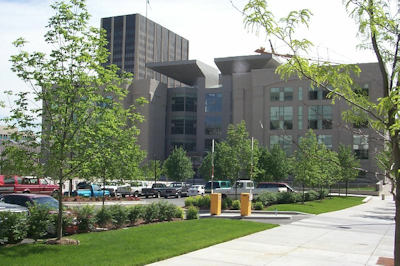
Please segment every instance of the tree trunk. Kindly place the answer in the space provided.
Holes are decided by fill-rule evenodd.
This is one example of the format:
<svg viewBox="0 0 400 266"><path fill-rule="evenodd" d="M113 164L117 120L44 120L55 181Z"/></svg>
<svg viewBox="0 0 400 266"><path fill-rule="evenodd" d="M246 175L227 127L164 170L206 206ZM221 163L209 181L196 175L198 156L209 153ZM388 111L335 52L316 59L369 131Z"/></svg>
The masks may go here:
<svg viewBox="0 0 400 266"><path fill-rule="evenodd" d="M347 179L345 183L346 187L346 198L348 195L348 181Z"/></svg>
<svg viewBox="0 0 400 266"><path fill-rule="evenodd" d="M58 208L59 208L58 212L57 227L57 240L61 240L61 239L63 235L62 229L62 225L63 219L62 221L63 210L62 201L63 189L62 185L63 175L63 169L61 166L59 176L59 191L58 198L59 204Z"/></svg>
<svg viewBox="0 0 400 266"><path fill-rule="evenodd" d="M396 197L396 205L395 203L396 208L395 217L395 234L394 253L394 265L396 266L400 266L400 218L400 188L399 183L400 179L398 176L397 178Z"/></svg>
<svg viewBox="0 0 400 266"><path fill-rule="evenodd" d="M305 200L305 193L304 182L302 182L302 195L303 193L302 198L302 204L304 204Z"/></svg>
<svg viewBox="0 0 400 266"><path fill-rule="evenodd" d="M106 179L104 174L103 181L103 186L102 201L102 206L104 209L105 201L105 189Z"/></svg>

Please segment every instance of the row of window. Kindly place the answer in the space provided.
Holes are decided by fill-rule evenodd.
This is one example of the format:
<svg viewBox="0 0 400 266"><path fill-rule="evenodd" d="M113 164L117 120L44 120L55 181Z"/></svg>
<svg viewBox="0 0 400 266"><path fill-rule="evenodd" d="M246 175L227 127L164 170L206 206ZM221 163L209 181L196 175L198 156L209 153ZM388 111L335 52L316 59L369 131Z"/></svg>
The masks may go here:
<svg viewBox="0 0 400 266"><path fill-rule="evenodd" d="M194 116L173 116L171 120L172 124L171 125L171 134L176 135L174 134L179 134L196 135L196 128L197 118ZM222 120L221 116L205 116L205 135L221 135L222 131Z"/></svg>
<svg viewBox="0 0 400 266"><path fill-rule="evenodd" d="M369 149L368 140L368 135L353 135L353 147L354 153L356 158L361 159L369 159L368 153ZM270 148L277 144L285 151L287 155L291 155L293 152L293 140L292 135L270 135ZM185 139L173 138L171 141L172 150L175 147L183 147L187 151L196 151L196 139ZM332 149L332 135L317 135L317 139L319 143L324 144L328 149ZM205 139L205 151L211 152L212 147L212 139ZM221 140L214 139L215 142L219 142ZM298 141L302 141L301 140L300 136Z"/></svg>
<svg viewBox="0 0 400 266"><path fill-rule="evenodd" d="M290 87L284 87L282 88L270 88L270 101L274 102L275 101L292 101L294 97L294 88ZM318 87L316 88L309 88L308 95L308 100L323 100L328 98L329 91L323 88ZM369 85L364 83L361 87L357 86L354 91L364 96L369 96ZM297 93L298 91L297 98L301 102L303 99L303 88L298 86Z"/></svg>
<svg viewBox="0 0 400 266"><path fill-rule="evenodd" d="M332 129L332 106L308 106L308 129ZM270 130L279 130L277 129L292 130L293 128L293 106L283 106L279 107L270 107ZM298 105L298 130L303 128L302 122L303 116L303 107Z"/></svg>
<svg viewBox="0 0 400 266"><path fill-rule="evenodd" d="M353 150L356 158L361 159L369 159L368 151L369 153L368 135L353 135ZM285 151L287 155L291 155L293 151L293 135L270 135L270 148L277 144ZM319 143L324 144L328 149L332 149L333 146L332 141L332 135L317 135L317 139ZM300 135L298 138L298 142L302 141Z"/></svg>

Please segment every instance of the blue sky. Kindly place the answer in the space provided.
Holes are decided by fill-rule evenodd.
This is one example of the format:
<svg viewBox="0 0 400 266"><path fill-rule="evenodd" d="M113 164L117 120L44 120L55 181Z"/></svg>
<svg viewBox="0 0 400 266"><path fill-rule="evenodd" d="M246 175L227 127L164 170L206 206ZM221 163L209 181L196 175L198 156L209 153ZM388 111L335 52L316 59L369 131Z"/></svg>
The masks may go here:
<svg viewBox="0 0 400 266"><path fill-rule="evenodd" d="M150 7L147 12L149 18L189 40L190 44L189 59L197 59L214 67L213 58L243 55L253 55L255 50L261 46L269 48L268 40L263 33L258 36L244 28L243 18L239 11L233 7L232 3L241 11L248 0L150 0ZM308 31L303 30L299 32L299 36L311 40L317 48L312 56L346 63L369 62L376 61L372 53L356 51L355 46L360 42L356 38L356 28L352 19L348 18L341 0L330 1L312 0L269 0L269 6L277 18L286 15L289 11L308 7L314 14ZM29 42L25 50L49 52L50 47L45 45L43 37L48 19L53 13L49 5L55 2L54 0L0 0L0 100L5 100L2 92L6 90L18 91L27 89L26 85L15 76L10 70L11 65L8 61L11 55L18 51L10 44L19 37L25 37ZM87 0L87 7L92 16L90 24L96 27L100 27L100 18L135 13L146 14L146 0ZM278 52L285 53L284 48L272 39L275 48ZM0 110L0 117L4 116L8 110Z"/></svg>

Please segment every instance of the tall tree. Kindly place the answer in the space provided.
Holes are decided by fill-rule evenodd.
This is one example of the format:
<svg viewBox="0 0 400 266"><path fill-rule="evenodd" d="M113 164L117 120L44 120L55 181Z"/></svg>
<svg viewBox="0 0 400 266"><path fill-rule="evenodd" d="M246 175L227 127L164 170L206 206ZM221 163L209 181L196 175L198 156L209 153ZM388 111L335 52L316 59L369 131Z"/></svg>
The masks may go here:
<svg viewBox="0 0 400 266"><path fill-rule="evenodd" d="M391 162L386 169L388 176L395 188L392 192L396 203L394 261L396 266L400 266L400 188L399 184L400 180L400 122L398 118L400 101L399 100L399 89L400 85L399 74L400 32L399 3L395 0L344 0L346 9L354 19L358 27L357 35L361 37L362 42L359 47L363 49L372 50L375 54L380 68L381 76L376 79L381 85L383 97L377 102L373 102L363 95L354 90L355 85L352 77L359 75L361 69L355 65L332 64L323 60L313 61L302 55L309 54L314 45L308 40L296 38L295 33L299 26L308 26L312 15L311 10L304 9L297 11L291 11L287 16L277 20L269 10L266 0L250 0L244 10L245 14L245 24L250 27L254 26L263 28L269 36L282 42L290 52L284 55L273 52L277 56L287 59L287 62L280 66L277 71L285 80L293 75L310 80L312 86L319 86L329 91L334 100L339 98L345 100L351 106L351 110L343 114L344 119L351 122L359 122L362 115L361 120L367 120L369 125L384 139L385 145L389 146L390 156L387 161Z"/></svg>
<svg viewBox="0 0 400 266"><path fill-rule="evenodd" d="M355 156L350 146L347 146L340 144L339 147L338 157L340 165L340 173L339 175L340 177L338 181L341 182L345 182L346 188L346 195L347 197L348 186L348 182L355 179L358 175L360 167L360 162Z"/></svg>
<svg viewBox="0 0 400 266"><path fill-rule="evenodd" d="M185 150L181 147L174 149L169 156L165 161L163 165L163 170L167 177L173 180L178 181L183 181L189 178L192 178L194 174L191 161L189 157L186 154Z"/></svg>
<svg viewBox="0 0 400 266"><path fill-rule="evenodd" d="M42 119L43 128L35 131L36 138L41 140L41 153L47 174L57 177L59 185L59 207L57 233L57 238L62 239L62 187L64 180L74 177L87 170L87 162L96 157L98 142L95 135L105 135L102 128L97 125L97 121L115 121L115 116L106 114L107 108L103 108L100 103L107 102L107 96L112 95L121 102L127 94L126 86L130 83L131 75L127 73L118 73L117 66L103 67L107 61L109 53L106 48L105 31L87 26L90 16L86 8L84 0L71 0L70 3L58 2L51 6L55 11L55 15L49 18L48 31L45 35L45 41L54 48L49 55L39 52L28 53L22 50L27 42L21 38L13 43L19 49L19 53L11 57L12 69L29 87L28 92L19 93L11 116L5 121L12 126L24 129L37 126L36 122L38 118ZM41 102L43 106L33 109L28 108L28 95L32 95L36 100Z"/></svg>

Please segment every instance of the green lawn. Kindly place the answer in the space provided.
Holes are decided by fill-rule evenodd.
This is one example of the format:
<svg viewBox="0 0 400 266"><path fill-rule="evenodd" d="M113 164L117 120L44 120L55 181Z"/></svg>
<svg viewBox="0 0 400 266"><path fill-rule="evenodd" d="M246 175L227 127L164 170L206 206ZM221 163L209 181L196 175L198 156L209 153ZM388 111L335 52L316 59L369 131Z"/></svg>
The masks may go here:
<svg viewBox="0 0 400 266"><path fill-rule="evenodd" d="M275 225L236 220L216 219L202 219L196 220L153 224L126 229L97 233L82 234L71 237L81 241L80 246L52 246L41 244L29 244L11 247L0 247L0 265L70 265L142 265L161 260L186 253L253 233L275 227Z"/></svg>
<svg viewBox="0 0 400 266"><path fill-rule="evenodd" d="M273 212L276 208L279 211L295 211L314 214L318 214L335 211L355 206L361 204L365 197L338 197L336 196L331 198L327 198L321 201L315 201L302 203L284 204L274 205L266 209Z"/></svg>

